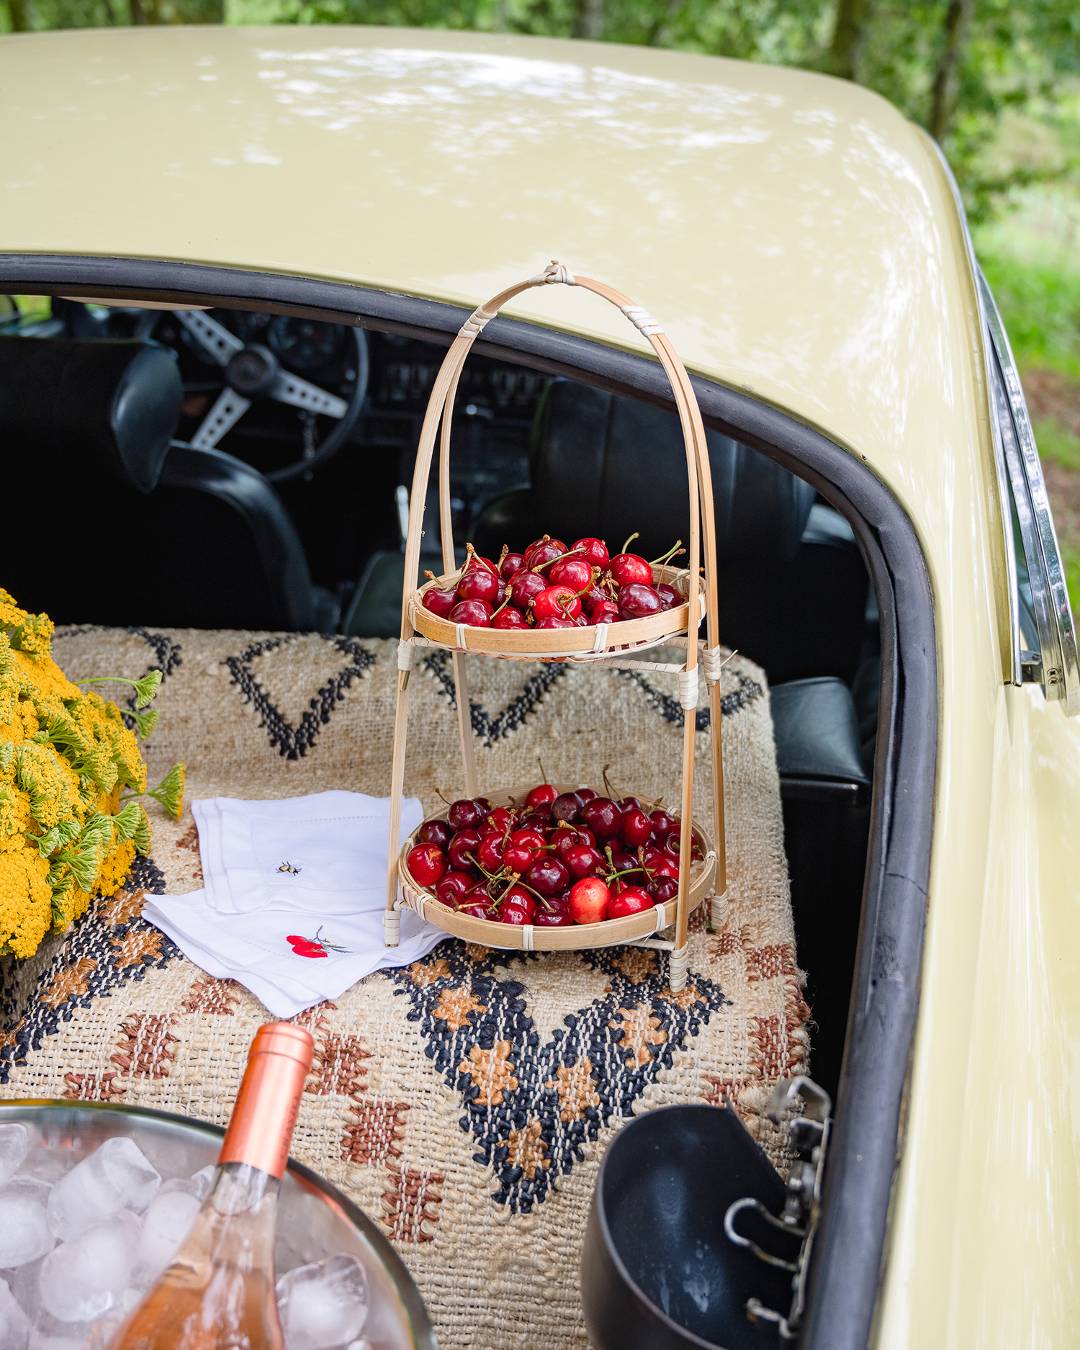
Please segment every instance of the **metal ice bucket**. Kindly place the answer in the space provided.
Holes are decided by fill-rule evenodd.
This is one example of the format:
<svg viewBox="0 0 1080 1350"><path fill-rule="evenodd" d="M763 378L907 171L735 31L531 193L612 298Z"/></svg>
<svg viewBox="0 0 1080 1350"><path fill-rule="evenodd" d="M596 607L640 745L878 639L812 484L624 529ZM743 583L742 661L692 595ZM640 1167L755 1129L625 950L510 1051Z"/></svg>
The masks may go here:
<svg viewBox="0 0 1080 1350"><path fill-rule="evenodd" d="M345 1196L310 1169L290 1159L281 1194L275 1258L280 1271L334 1254L347 1253L359 1258L367 1274L370 1306L364 1334L374 1350L436 1350L436 1339L422 1296L397 1253L375 1225ZM105 1103L77 1103L45 1099L0 1101L0 1123L25 1122L37 1127L44 1147L71 1148L74 1163L112 1135L129 1135L164 1176L189 1174L216 1160L224 1132L219 1127L165 1112Z"/></svg>

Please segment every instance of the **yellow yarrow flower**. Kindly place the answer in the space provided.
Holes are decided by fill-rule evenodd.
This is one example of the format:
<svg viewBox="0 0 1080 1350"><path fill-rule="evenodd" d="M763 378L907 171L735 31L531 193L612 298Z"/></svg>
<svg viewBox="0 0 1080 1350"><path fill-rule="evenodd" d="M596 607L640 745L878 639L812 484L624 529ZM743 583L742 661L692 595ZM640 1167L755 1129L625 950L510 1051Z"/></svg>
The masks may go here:
<svg viewBox="0 0 1080 1350"><path fill-rule="evenodd" d="M20 608L10 594L0 588L0 955L31 956L49 930L61 932L84 913L94 895L113 895L123 883L136 855L149 849L151 828L142 804L130 799L147 793L147 771L137 735L115 703L69 680L51 657L53 624L46 614L32 615ZM153 670L136 680L120 680L110 675L88 679L87 684L127 684L135 689L137 728L150 729L157 715L144 712L161 683L161 671ZM181 809L185 770L175 765L152 793L172 814Z"/></svg>
<svg viewBox="0 0 1080 1350"><path fill-rule="evenodd" d="M9 951L17 957L28 957L34 953L52 924L52 896L48 878L49 867L47 861L29 849L0 852L0 951Z"/></svg>

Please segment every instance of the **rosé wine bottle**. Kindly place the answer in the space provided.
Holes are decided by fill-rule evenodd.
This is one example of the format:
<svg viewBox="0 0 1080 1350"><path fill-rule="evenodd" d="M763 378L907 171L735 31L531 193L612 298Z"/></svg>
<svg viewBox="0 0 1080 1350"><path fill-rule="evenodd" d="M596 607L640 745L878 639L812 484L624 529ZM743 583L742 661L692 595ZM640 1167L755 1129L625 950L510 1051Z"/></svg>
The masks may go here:
<svg viewBox="0 0 1080 1350"><path fill-rule="evenodd" d="M309 1032L295 1024L280 1022L261 1026L251 1045L247 1065L220 1153L211 1188L189 1234L160 1278L110 1343L110 1350L280 1350L285 1345L275 1302L274 1246L277 1196L314 1046Z"/></svg>

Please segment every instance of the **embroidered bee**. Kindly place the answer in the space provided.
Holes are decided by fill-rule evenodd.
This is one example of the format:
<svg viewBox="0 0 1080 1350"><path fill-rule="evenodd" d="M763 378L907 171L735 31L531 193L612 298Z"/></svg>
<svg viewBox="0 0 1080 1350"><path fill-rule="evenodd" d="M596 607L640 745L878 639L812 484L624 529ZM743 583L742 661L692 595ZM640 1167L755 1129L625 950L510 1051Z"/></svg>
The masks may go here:
<svg viewBox="0 0 1080 1350"><path fill-rule="evenodd" d="M290 861L284 859L276 869L277 872L295 876L300 874L302 869L293 865Z"/></svg>

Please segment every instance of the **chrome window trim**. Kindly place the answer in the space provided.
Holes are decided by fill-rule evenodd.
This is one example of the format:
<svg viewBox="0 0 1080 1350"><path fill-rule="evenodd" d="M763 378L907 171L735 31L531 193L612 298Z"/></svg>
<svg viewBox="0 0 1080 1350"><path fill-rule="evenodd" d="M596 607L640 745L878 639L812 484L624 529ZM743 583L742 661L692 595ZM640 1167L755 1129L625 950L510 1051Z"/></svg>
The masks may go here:
<svg viewBox="0 0 1080 1350"><path fill-rule="evenodd" d="M1080 714L1080 667L1074 622L1045 480L1021 383L1001 316L988 285L979 275L983 298L1002 402L1000 425L1006 462L1026 560L1040 647L1039 678L1046 700L1061 702L1066 716Z"/></svg>
<svg viewBox="0 0 1080 1350"><path fill-rule="evenodd" d="M1007 597L1011 666L1009 682L1017 686L1023 684L1024 674L1018 573L1010 507L1010 486L1001 431L993 388L990 350L985 338L989 331L986 298L990 293L978 264L962 198L954 175L946 157L937 142L928 137L927 141L942 169L953 200L969 266L977 306L985 394L993 441L995 468L998 484L1002 538L1007 578Z"/></svg>

